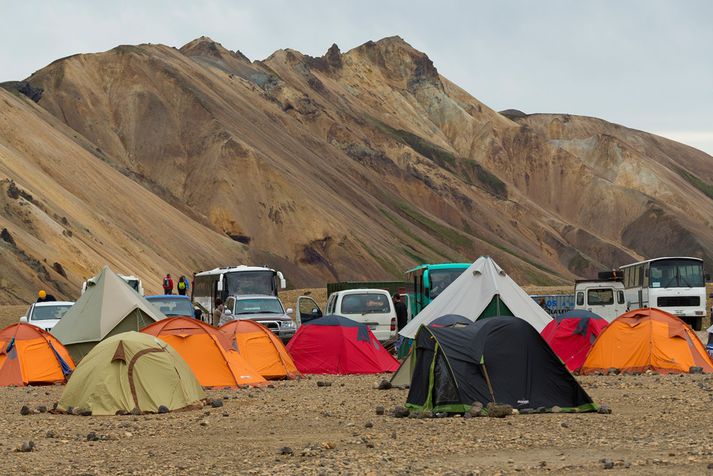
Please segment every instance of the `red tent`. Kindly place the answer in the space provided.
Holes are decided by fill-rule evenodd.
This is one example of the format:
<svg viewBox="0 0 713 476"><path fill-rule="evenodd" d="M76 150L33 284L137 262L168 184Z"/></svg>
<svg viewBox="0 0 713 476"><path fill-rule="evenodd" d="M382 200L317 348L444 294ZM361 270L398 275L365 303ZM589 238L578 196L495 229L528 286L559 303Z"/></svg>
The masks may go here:
<svg viewBox="0 0 713 476"><path fill-rule="evenodd" d="M358 323L342 316L329 315L308 322L302 325L286 347L299 371L305 374L362 374L392 372L398 369L399 362L385 350L366 325Z"/></svg>
<svg viewBox="0 0 713 476"><path fill-rule="evenodd" d="M541 335L565 364L570 371L576 371L581 368L591 347L598 336L608 324L606 320L594 313L583 310L573 310L556 317L542 330Z"/></svg>

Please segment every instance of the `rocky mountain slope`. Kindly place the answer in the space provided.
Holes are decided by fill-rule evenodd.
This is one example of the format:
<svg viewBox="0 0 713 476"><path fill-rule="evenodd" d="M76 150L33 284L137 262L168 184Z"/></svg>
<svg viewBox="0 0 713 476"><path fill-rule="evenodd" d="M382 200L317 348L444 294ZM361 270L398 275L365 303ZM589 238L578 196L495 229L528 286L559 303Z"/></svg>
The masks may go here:
<svg viewBox="0 0 713 476"><path fill-rule="evenodd" d="M713 158L690 147L597 119L560 114L497 113L440 75L430 59L397 37L367 43L342 54L335 44L322 57L313 58L292 50L279 50L263 61L253 61L203 36L178 49L160 45L121 46L107 52L62 58L0 94L0 171L9 186L30 194L40 206L8 190L0 223L16 241L0 245L0 256L7 264L1 284L19 299L27 299L27 288L49 275L60 293L71 294L80 278L106 261L157 283L164 270L186 273L219 264L246 262L279 266L294 286L316 286L331 280L397 278L411 264L465 260L489 253L520 281L535 284L560 283L644 257L672 254L699 255L713 263ZM53 271L54 262L60 263L67 277ZM25 216L13 209L33 211Z"/></svg>

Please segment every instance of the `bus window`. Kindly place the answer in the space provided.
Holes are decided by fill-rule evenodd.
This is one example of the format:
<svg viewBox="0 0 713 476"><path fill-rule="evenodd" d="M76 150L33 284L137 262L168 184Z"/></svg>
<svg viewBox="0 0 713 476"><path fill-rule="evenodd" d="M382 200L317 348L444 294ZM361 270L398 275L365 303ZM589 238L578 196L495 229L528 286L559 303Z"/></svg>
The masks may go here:
<svg viewBox="0 0 713 476"><path fill-rule="evenodd" d="M431 300L435 299L441 292L463 273L463 269L445 269L443 270L430 270L429 276L431 284L431 288L429 296Z"/></svg>
<svg viewBox="0 0 713 476"><path fill-rule="evenodd" d="M617 294L618 304L624 304L625 300L624 293L623 291L618 291Z"/></svg>

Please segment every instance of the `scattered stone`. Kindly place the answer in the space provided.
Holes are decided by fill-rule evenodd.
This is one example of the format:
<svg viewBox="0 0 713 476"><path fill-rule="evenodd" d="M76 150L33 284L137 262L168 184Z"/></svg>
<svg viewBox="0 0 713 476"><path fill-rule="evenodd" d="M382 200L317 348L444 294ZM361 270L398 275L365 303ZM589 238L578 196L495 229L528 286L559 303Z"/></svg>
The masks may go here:
<svg viewBox="0 0 713 476"><path fill-rule="evenodd" d="M377 406L375 410L376 415L384 415L385 413L385 408L382 406Z"/></svg>
<svg viewBox="0 0 713 476"><path fill-rule="evenodd" d="M699 366L691 366L689 369L689 373L692 374L702 374L703 372L703 368Z"/></svg>
<svg viewBox="0 0 713 476"><path fill-rule="evenodd" d="M329 450L335 449L336 448L336 444L334 442L330 441L326 441L321 444L322 448Z"/></svg>
<svg viewBox="0 0 713 476"><path fill-rule="evenodd" d="M46 406L42 405L41 405L37 407L37 412L40 413L46 413L48 410Z"/></svg>
<svg viewBox="0 0 713 476"><path fill-rule="evenodd" d="M34 451L36 446L34 442L32 441L28 441L30 442L24 442L14 451L19 452L30 452Z"/></svg>
<svg viewBox="0 0 713 476"><path fill-rule="evenodd" d="M556 405L552 407L550 411L553 413L561 413L562 411L562 410L558 405L557 407Z"/></svg>
<svg viewBox="0 0 713 476"><path fill-rule="evenodd" d="M99 439L95 432L91 432L87 434L86 439L88 441L98 441Z"/></svg>
<svg viewBox="0 0 713 476"><path fill-rule="evenodd" d="M608 405L601 405L598 410L598 413L601 414L611 414L612 412L612 411Z"/></svg>
<svg viewBox="0 0 713 476"><path fill-rule="evenodd" d="M223 412L222 415L224 417L228 417L229 415L229 413L227 412Z"/></svg>
<svg viewBox="0 0 713 476"><path fill-rule="evenodd" d="M379 390L387 390L392 388L392 384L389 380L383 379L378 383L376 388Z"/></svg>
<svg viewBox="0 0 713 476"><path fill-rule="evenodd" d="M560 426L563 428L569 428L569 424L566 422L560 422Z"/></svg>
<svg viewBox="0 0 713 476"><path fill-rule="evenodd" d="M208 421L206 420L201 420L199 424L204 427L208 426Z"/></svg>
<svg viewBox="0 0 713 476"><path fill-rule="evenodd" d="M131 410L130 414L136 416L137 416L142 414L141 410L137 407L135 407Z"/></svg>
<svg viewBox="0 0 713 476"><path fill-rule="evenodd" d="M607 375L616 375L620 374L620 369L616 368L609 368L607 371Z"/></svg>
<svg viewBox="0 0 713 476"><path fill-rule="evenodd" d="M57 435L55 431L51 430L48 430L46 433L45 437L48 438L57 438L58 435Z"/></svg>
<svg viewBox="0 0 713 476"><path fill-rule="evenodd" d="M278 454L283 455L293 455L294 453L293 449L289 447L282 447L278 450Z"/></svg>
<svg viewBox="0 0 713 476"><path fill-rule="evenodd" d="M158 413L160 414L164 414L169 412L169 411L168 407L164 405L160 405L158 408Z"/></svg>
<svg viewBox="0 0 713 476"><path fill-rule="evenodd" d="M448 417L448 413L444 412L437 412L435 415L436 418L444 418Z"/></svg>
<svg viewBox="0 0 713 476"><path fill-rule="evenodd" d="M28 415L32 413L30 409L27 405L24 405L21 407L20 414L24 416Z"/></svg>
<svg viewBox="0 0 713 476"><path fill-rule="evenodd" d="M322 381L317 381L317 386L320 387L328 387L332 385L332 382Z"/></svg>
<svg viewBox="0 0 713 476"><path fill-rule="evenodd" d="M211 402L211 407L216 408L223 407L223 402L222 400L214 399Z"/></svg>
<svg viewBox="0 0 713 476"><path fill-rule="evenodd" d="M367 421L365 424L365 428L371 428L373 427L373 423L371 421Z"/></svg>
<svg viewBox="0 0 713 476"><path fill-rule="evenodd" d="M707 466L707 469L712 470L713 468L713 463L709 463Z"/></svg>
<svg viewBox="0 0 713 476"><path fill-rule="evenodd" d="M394 409L394 416L397 418L404 418L409 416L410 411L406 408L402 406L396 406Z"/></svg>
<svg viewBox="0 0 713 476"><path fill-rule="evenodd" d="M418 418L423 418L421 419L429 418L433 418L434 416L433 412L426 410L425 410L418 413Z"/></svg>
<svg viewBox="0 0 713 476"><path fill-rule="evenodd" d="M471 407L467 413L468 414L472 417L482 416L483 404L480 402L475 402L474 401Z"/></svg>
<svg viewBox="0 0 713 476"><path fill-rule="evenodd" d="M88 410L79 410L78 413L81 416L90 416L92 415L92 411L87 409Z"/></svg>
<svg viewBox="0 0 713 476"><path fill-rule="evenodd" d="M499 418L503 418L507 416L512 414L512 406L507 404L501 404L490 402L486 407L487 415L488 417Z"/></svg>
<svg viewBox="0 0 713 476"><path fill-rule="evenodd" d="M125 432L124 433L124 437L129 438L133 437L133 433L127 431Z"/></svg>
<svg viewBox="0 0 713 476"><path fill-rule="evenodd" d="M611 459L605 458L600 461L602 464L603 469L607 470L615 468L614 467L614 463Z"/></svg>
<svg viewBox="0 0 713 476"><path fill-rule="evenodd" d="M391 433L391 438L393 439L397 439L397 434L395 431Z"/></svg>

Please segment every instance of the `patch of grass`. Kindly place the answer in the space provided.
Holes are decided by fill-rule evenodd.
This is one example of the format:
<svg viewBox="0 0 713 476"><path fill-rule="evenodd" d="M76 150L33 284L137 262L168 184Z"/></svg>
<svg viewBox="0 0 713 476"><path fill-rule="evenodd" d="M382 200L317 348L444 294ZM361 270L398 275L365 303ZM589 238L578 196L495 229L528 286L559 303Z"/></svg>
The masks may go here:
<svg viewBox="0 0 713 476"><path fill-rule="evenodd" d="M392 276L402 279L403 277L403 272L399 269L397 265L390 260L385 259L383 256L379 255L371 250L367 245L360 240L357 240L358 242L371 257L386 271Z"/></svg>
<svg viewBox="0 0 713 476"><path fill-rule="evenodd" d="M415 253L406 247L402 247L403 252L417 263L426 263L429 261L425 258Z"/></svg>
<svg viewBox="0 0 713 476"><path fill-rule="evenodd" d="M582 276L584 270L591 264L585 257L581 255L578 251L573 258L571 258L568 264L568 269L570 269L574 274Z"/></svg>
<svg viewBox="0 0 713 476"><path fill-rule="evenodd" d="M436 255L444 258L449 261L454 262L455 260L450 256L438 250L416 235L402 222L396 217L390 213L385 209L380 207L379 209L381 213L399 229L402 233L421 245Z"/></svg>
<svg viewBox="0 0 713 476"><path fill-rule="evenodd" d="M456 156L447 150L430 142L420 136L404 130L394 128L382 122L370 117L366 117L367 122L383 133L390 136L400 142L404 143L423 156L432 160L442 167L452 170L455 166L457 160Z"/></svg>
<svg viewBox="0 0 713 476"><path fill-rule="evenodd" d="M507 185L495 175L486 169L476 160L460 158L449 151L417 135L407 131L394 128L373 118L367 117L367 122L383 133L408 146L421 155L431 160L441 167L446 169L460 177L468 184L480 186L499 199L507 199Z"/></svg>
<svg viewBox="0 0 713 476"><path fill-rule="evenodd" d="M490 193L496 197L502 199L507 199L508 193L506 184L496 176L486 169L479 163L473 160L463 160L462 164L466 171L474 175L477 182ZM474 185L478 184L470 183Z"/></svg>
<svg viewBox="0 0 713 476"><path fill-rule="evenodd" d="M681 168L676 168L677 172L687 181L696 188L710 198L713 199L713 185L708 183L695 175Z"/></svg>
<svg viewBox="0 0 713 476"><path fill-rule="evenodd" d="M442 239L453 248L472 250L473 244L471 239L459 233L450 227L442 225L428 218L410 206L401 202L398 206L401 211L417 225L429 232Z"/></svg>

